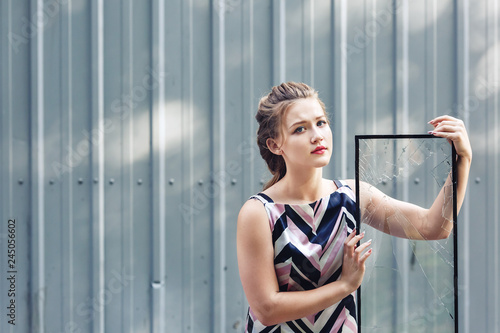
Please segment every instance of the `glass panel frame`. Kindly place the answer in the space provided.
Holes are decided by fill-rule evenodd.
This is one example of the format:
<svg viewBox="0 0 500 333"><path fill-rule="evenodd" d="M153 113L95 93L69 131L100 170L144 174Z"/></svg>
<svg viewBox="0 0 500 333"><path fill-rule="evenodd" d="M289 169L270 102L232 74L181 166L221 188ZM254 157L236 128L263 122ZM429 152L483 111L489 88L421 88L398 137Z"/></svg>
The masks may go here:
<svg viewBox="0 0 500 333"><path fill-rule="evenodd" d="M458 284L457 245L457 202L456 193L457 179L456 160L457 156L453 144L448 144L450 150L451 162L451 178L452 182L451 186L452 190L453 228L452 234L453 238L453 289L453 314L448 312L454 323L454 332L458 333ZM355 156L356 208L356 217L358 225L357 232L359 234L362 228L361 211L359 206L360 200L360 142L363 140L396 140L426 140L446 140L429 134L415 134L403 135L399 135L355 135ZM357 302L358 332L362 332L363 321L362 314L362 303L363 299L362 292L363 283L357 291ZM393 154L394 161L389 161L395 165L396 162ZM375 328L372 332L378 332ZM377 310L383 308L381 305ZM388 237L397 238L389 235ZM368 331L364 333L372 333Z"/></svg>

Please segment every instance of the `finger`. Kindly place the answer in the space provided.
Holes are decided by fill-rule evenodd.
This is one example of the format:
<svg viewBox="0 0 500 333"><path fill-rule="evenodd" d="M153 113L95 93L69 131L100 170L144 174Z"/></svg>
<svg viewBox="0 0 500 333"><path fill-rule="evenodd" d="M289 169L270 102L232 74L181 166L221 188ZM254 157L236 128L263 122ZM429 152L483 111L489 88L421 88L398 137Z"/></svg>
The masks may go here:
<svg viewBox="0 0 500 333"><path fill-rule="evenodd" d="M346 238L344 242L344 244L348 245L347 244L356 236L356 229L353 229L353 230Z"/></svg>
<svg viewBox="0 0 500 333"><path fill-rule="evenodd" d="M451 140L455 142L459 140L460 140L461 134L456 132L444 132L438 131L440 132L433 132L432 134L435 136L445 138Z"/></svg>
<svg viewBox="0 0 500 333"><path fill-rule="evenodd" d="M443 125L445 126L440 126L432 131L430 131L434 134L441 133L462 133L462 128L452 125Z"/></svg>
<svg viewBox="0 0 500 333"><path fill-rule="evenodd" d="M370 249L361 255L358 261L361 264L365 264L365 262L372 253L373 251L374 250L370 248Z"/></svg>
<svg viewBox="0 0 500 333"><path fill-rule="evenodd" d="M358 247L357 247L355 251L359 253L362 253L365 249L371 245L372 241L371 239L366 242L365 242Z"/></svg>
<svg viewBox="0 0 500 333"><path fill-rule="evenodd" d="M438 137L442 137L444 138L451 139L456 142L462 139L465 139L467 135L464 129L459 127L448 126L444 126L436 130L428 132L431 134Z"/></svg>
<svg viewBox="0 0 500 333"><path fill-rule="evenodd" d="M363 231L362 233L354 237L350 240L349 241L347 245L350 246L354 246L364 237L365 233Z"/></svg>
<svg viewBox="0 0 500 333"><path fill-rule="evenodd" d="M458 120L445 120L438 123L433 124L433 125L435 128L439 128L440 126L444 126L448 125L451 126L455 126L458 128L464 128L465 130L465 125L462 120L456 119Z"/></svg>
<svg viewBox="0 0 500 333"><path fill-rule="evenodd" d="M436 124L446 120L458 120L458 119L448 115L441 115L443 116L439 116L429 121L429 124Z"/></svg>
<svg viewBox="0 0 500 333"><path fill-rule="evenodd" d="M462 124L458 121L453 121L447 120L445 121L444 121L437 123L433 125L435 128L439 128L443 126L459 126Z"/></svg>
<svg viewBox="0 0 500 333"><path fill-rule="evenodd" d="M355 227L349 235L348 238L351 239L356 236L356 229Z"/></svg>

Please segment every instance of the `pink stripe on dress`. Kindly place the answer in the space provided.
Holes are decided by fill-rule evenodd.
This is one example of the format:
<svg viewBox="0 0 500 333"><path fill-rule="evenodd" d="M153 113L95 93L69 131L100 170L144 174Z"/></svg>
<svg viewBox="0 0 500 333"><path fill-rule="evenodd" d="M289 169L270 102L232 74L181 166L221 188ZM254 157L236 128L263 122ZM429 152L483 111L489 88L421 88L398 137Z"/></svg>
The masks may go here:
<svg viewBox="0 0 500 333"><path fill-rule="evenodd" d="M285 211L284 205L279 205L271 203L270 203L265 207L268 209L270 217L269 224L270 222L271 231L274 231L274 227L277 220L282 216Z"/></svg>
<svg viewBox="0 0 500 333"><path fill-rule="evenodd" d="M347 317L346 313L346 309L344 308L339 315L333 327L332 328L331 332L338 332L340 328L343 324L345 321Z"/></svg>
<svg viewBox="0 0 500 333"><path fill-rule="evenodd" d="M349 315L346 320L344 324L345 327L349 328L352 332L356 333L357 331L357 325L354 321L353 323L354 318L349 314Z"/></svg>
<svg viewBox="0 0 500 333"><path fill-rule="evenodd" d="M343 247L345 240L347 237L347 231L345 227L341 232L342 234L339 236L337 241L333 244L333 248L330 254L328 255L327 260L324 266L324 269L321 273L321 277L322 276L328 272L331 265L332 265L340 251L343 251Z"/></svg>
<svg viewBox="0 0 500 333"><path fill-rule="evenodd" d="M314 222L313 217L310 213L306 212L302 207L302 205L297 205L292 207L297 214L312 227L314 226ZM305 206L312 210L310 206Z"/></svg>

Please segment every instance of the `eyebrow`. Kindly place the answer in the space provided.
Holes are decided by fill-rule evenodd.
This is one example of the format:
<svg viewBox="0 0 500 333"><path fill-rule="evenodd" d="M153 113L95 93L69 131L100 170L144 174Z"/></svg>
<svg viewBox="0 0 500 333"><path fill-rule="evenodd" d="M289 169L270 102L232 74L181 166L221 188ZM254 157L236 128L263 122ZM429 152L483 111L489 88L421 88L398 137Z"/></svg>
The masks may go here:
<svg viewBox="0 0 500 333"><path fill-rule="evenodd" d="M305 123L308 121L306 120L301 120L303 121L299 121L291 125L289 128L290 129L295 126L301 124ZM317 120L322 118L326 118L326 116L324 115L322 115L315 118Z"/></svg>

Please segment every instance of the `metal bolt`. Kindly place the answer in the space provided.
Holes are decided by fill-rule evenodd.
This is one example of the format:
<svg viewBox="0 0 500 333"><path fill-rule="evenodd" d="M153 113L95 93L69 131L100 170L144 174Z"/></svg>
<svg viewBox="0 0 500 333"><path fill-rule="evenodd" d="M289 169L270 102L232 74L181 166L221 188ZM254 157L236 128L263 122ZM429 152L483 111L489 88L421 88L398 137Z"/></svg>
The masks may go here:
<svg viewBox="0 0 500 333"><path fill-rule="evenodd" d="M475 180L475 181L478 185L481 181L480 177L476 177Z"/></svg>
<svg viewBox="0 0 500 333"><path fill-rule="evenodd" d="M201 187L203 185L203 181L201 178L198 182L198 183Z"/></svg>
<svg viewBox="0 0 500 333"><path fill-rule="evenodd" d="M262 179L260 179L260 185L263 185L264 184L264 180Z"/></svg>
<svg viewBox="0 0 500 333"><path fill-rule="evenodd" d="M49 182L50 185L53 185L54 183L54 179L50 179Z"/></svg>
<svg viewBox="0 0 500 333"><path fill-rule="evenodd" d="M172 185L174 184L175 180L172 178L169 179L169 184Z"/></svg>
<svg viewBox="0 0 500 333"><path fill-rule="evenodd" d="M98 178L97 177L93 179L93 181L96 185L98 182Z"/></svg>
<svg viewBox="0 0 500 333"><path fill-rule="evenodd" d="M234 177L231 181L231 184L234 185L238 182L237 181Z"/></svg>
<svg viewBox="0 0 500 333"><path fill-rule="evenodd" d="M158 280L154 281L153 280L152 285L153 289L158 289L162 287L163 285L164 284L160 281L156 281Z"/></svg>
<svg viewBox="0 0 500 333"><path fill-rule="evenodd" d="M83 178L79 178L78 180L78 184L83 184Z"/></svg>
<svg viewBox="0 0 500 333"><path fill-rule="evenodd" d="M24 181L21 177L19 180L18 178L18 182L21 186L24 182Z"/></svg>
<svg viewBox="0 0 500 333"><path fill-rule="evenodd" d="M421 183L420 182L420 180L418 177L414 179L414 183L417 184Z"/></svg>
<svg viewBox="0 0 500 333"><path fill-rule="evenodd" d="M139 185L142 185L143 181L140 177L137 181L138 186Z"/></svg>
<svg viewBox="0 0 500 333"><path fill-rule="evenodd" d="M386 180L382 180L381 184L382 182L382 185L386 185L387 184Z"/></svg>
<svg viewBox="0 0 500 333"><path fill-rule="evenodd" d="M110 178L109 183L111 185L113 185L115 181L114 178Z"/></svg>

